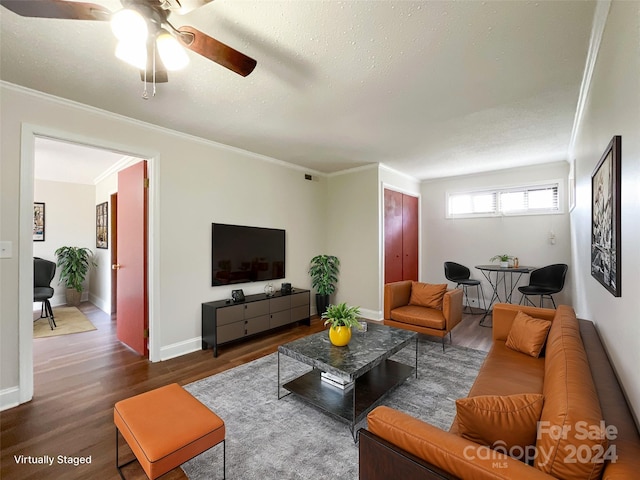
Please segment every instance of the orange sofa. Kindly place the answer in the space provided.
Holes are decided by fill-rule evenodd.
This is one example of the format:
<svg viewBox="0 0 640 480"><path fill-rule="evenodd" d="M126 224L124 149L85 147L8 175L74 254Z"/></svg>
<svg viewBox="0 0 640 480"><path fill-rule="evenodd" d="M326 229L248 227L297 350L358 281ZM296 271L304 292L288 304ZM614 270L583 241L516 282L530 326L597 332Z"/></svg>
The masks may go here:
<svg viewBox="0 0 640 480"><path fill-rule="evenodd" d="M430 292L426 295L432 294L425 304L434 303L433 307L411 302L416 296L415 289L423 287L428 289L437 290L438 285L431 285L410 281L391 282L384 286L384 325L406 329L433 336L441 337L443 342L443 350L445 336L462 320L463 296L462 289L447 290L445 284L441 285L443 294L440 301L437 293Z"/></svg>
<svg viewBox="0 0 640 480"><path fill-rule="evenodd" d="M470 440L469 422L482 429L482 419L489 419L484 430L475 433L481 437L495 435L501 438L500 429L504 428L504 439L521 428L517 421L495 421L495 411L483 410L470 418L459 409L450 431L446 432L397 410L382 406L375 409L368 415L368 428L360 431L360 480L378 480L396 478L447 479L546 479L559 478L567 480L600 479L612 480L637 478L640 467L640 435L593 323L577 319L571 307L561 306L556 310L505 304L496 304L493 313L493 345L465 402L482 404L487 401L511 399L515 396L539 399L538 421L534 419L532 443L519 451L496 448L496 443L491 444ZM537 357L513 349L510 332L520 311L534 318L551 321L543 352Z"/></svg>

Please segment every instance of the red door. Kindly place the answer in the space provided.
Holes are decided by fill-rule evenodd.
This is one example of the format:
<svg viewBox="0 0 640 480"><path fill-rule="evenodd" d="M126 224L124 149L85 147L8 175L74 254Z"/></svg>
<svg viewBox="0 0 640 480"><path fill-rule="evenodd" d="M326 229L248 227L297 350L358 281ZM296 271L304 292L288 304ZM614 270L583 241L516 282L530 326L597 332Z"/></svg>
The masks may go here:
<svg viewBox="0 0 640 480"><path fill-rule="evenodd" d="M147 332L148 326L147 262L147 164L145 160L118 172L117 263L113 266L117 271L117 338L122 342L143 356L148 356Z"/></svg>
<svg viewBox="0 0 640 480"><path fill-rule="evenodd" d="M385 246L385 283L389 283L399 281L403 279L402 244L402 194L385 188L384 193L384 224Z"/></svg>
<svg viewBox="0 0 640 480"><path fill-rule="evenodd" d="M418 255L419 247L418 242L419 210L418 198L391 190L384 189L384 225L385 247L385 283L389 283L404 280L418 280Z"/></svg>
<svg viewBox="0 0 640 480"><path fill-rule="evenodd" d="M419 222L418 218L418 198L407 195L402 195L402 249L403 257L402 262L403 276L402 280L409 280L418 281L418 226Z"/></svg>

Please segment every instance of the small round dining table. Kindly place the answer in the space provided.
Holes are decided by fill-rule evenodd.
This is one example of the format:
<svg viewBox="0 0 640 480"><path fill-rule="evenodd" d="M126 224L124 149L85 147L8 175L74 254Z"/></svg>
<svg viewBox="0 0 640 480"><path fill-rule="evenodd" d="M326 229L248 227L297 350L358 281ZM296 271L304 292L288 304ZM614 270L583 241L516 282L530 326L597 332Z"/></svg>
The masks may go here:
<svg viewBox="0 0 640 480"><path fill-rule="evenodd" d="M496 302L503 303L512 303L513 295L516 288L523 275L527 275L538 267L525 266L511 267L502 267L498 265L490 265L476 265L475 268L479 270L488 281L492 288L492 296L483 319L492 312L492 307Z"/></svg>

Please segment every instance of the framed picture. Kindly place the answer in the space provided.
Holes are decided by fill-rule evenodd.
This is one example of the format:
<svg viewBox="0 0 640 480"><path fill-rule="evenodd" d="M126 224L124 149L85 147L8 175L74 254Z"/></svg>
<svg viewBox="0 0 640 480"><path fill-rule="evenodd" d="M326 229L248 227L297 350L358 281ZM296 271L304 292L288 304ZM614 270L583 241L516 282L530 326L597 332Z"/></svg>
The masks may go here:
<svg viewBox="0 0 640 480"><path fill-rule="evenodd" d="M620 209L621 205L621 136L614 136L605 151L592 174L592 219L591 242L591 275L616 297L621 297L621 227L620 223L621 215Z"/></svg>
<svg viewBox="0 0 640 480"><path fill-rule="evenodd" d="M33 232L33 241L45 241L45 203L38 202L34 202Z"/></svg>
<svg viewBox="0 0 640 480"><path fill-rule="evenodd" d="M104 249L108 249L108 202L104 202L96 206L96 248Z"/></svg>

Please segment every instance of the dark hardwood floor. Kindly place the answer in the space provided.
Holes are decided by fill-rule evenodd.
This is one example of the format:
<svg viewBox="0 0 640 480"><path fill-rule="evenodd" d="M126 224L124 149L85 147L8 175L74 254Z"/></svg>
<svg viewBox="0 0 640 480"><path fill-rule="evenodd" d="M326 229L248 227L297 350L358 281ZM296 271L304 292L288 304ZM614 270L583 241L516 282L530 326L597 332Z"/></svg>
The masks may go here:
<svg viewBox="0 0 640 480"><path fill-rule="evenodd" d="M276 351L278 345L324 329L322 323L316 316L309 326L295 326L230 346L221 347L218 358L213 358L211 350L196 352L163 362L151 363L117 341L114 320L90 303L84 303L79 307L97 327L95 331L34 340L34 397L32 401L0 413L0 445L1 451L0 478L5 480L56 479L120 479L115 464L115 428L113 422L113 405L120 400L174 382L184 385L242 364ZM453 330L452 344L488 351L491 343L491 329L479 326L479 316L465 315L461 324ZM91 457L91 464L76 466L58 463L59 456L76 457ZM124 469L127 479L143 479L147 477L135 461ZM46 456L53 460L53 466L28 463L30 459ZM186 478L179 467L162 478L168 480ZM121 463L129 459L129 452L121 438Z"/></svg>

